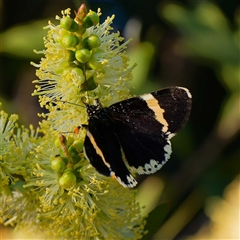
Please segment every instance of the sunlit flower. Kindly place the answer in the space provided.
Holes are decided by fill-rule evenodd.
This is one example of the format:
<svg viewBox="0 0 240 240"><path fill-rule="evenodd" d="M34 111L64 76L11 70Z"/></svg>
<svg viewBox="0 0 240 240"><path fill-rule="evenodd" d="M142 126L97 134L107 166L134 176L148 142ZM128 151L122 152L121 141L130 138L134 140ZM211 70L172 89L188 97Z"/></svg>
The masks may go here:
<svg viewBox="0 0 240 240"><path fill-rule="evenodd" d="M96 172L96 171L83 156L79 155L80 162L76 161L72 168L65 169L63 173L54 171L49 162L54 161L56 154L60 152L48 135L43 141L41 145L37 147L38 156L32 176L24 187L27 188L35 188L39 196L38 222L38 228L44 230L44 234L48 237L60 237L82 239L140 239L143 233L143 225L141 216L139 206L135 201L135 192L124 188L115 180L101 175ZM77 178L74 182L65 177L62 181L64 174L71 172ZM69 155L65 157L71 158Z"/></svg>
<svg viewBox="0 0 240 240"><path fill-rule="evenodd" d="M78 138L74 139L74 135L65 139L60 142L56 141L54 134L49 133L42 137L37 137L36 133L31 126L30 130L23 128L17 129L16 116L9 117L2 111L0 121L2 127L5 144L1 151L1 186L2 193L0 199L0 222L6 225L15 226L15 231L22 230L31 236L31 232L41 232L46 237L59 239L59 237L83 239L140 239L143 233L143 219L141 216L139 206L135 201L135 192L124 188L115 180L98 174L80 152L76 156L69 150L74 145L76 149L80 145ZM65 169L60 169L58 172L52 163L57 158L63 158L66 162ZM64 174L71 172L77 181L74 182L65 177L62 182L60 182ZM64 150L65 145L69 147ZM67 153L63 151L67 149Z"/></svg>
<svg viewBox="0 0 240 240"><path fill-rule="evenodd" d="M3 223L7 225L14 225L27 215L28 215L28 222L31 217L28 211L30 207L32 214L36 208L36 205L32 199L38 200L22 188L23 186L28 179L32 166L31 158L34 156L33 149L40 143L40 139L37 137L38 131L34 130L31 125L29 129L22 126L19 128L17 123L18 115L12 115L10 116L2 110L0 113L0 137L1 141L0 154L0 223ZM27 204L28 202L32 204Z"/></svg>
<svg viewBox="0 0 240 240"><path fill-rule="evenodd" d="M83 153L83 145L86 134L84 130L74 134L73 129L82 124L87 123L86 103L93 104L97 98L105 106L129 97L129 81L132 77L131 73L132 67L128 67L128 58L124 51L128 42L120 44L124 39L117 33L113 33L110 25L115 16L107 18L104 23L99 24L100 9L97 13L92 11L87 12L85 5L81 5L74 20L70 16L70 9L63 11L61 17L56 17L60 22L59 26L49 22L48 28L48 34L44 41L46 50L36 52L44 55L39 64L32 64L38 68L37 73L39 80L34 81L37 85L33 95L38 95L40 104L49 111L45 114L40 115L45 118L40 124L41 138L33 128L18 128L15 116L9 117L3 112L1 116L0 123L2 145L0 163L0 181L4 194L0 196L0 219L2 224L15 226L16 230L22 230L27 233L41 232L45 238L58 239L97 239L141 239L144 232L144 221L139 209L139 205L135 200L135 191L124 188L114 179L99 174L86 159Z"/></svg>
<svg viewBox="0 0 240 240"><path fill-rule="evenodd" d="M9 185L13 184L19 179L18 175L22 177L27 176L26 170L26 165L28 158L31 154L31 150L37 145L37 131L35 131L31 125L29 129L24 127L23 126L19 128L17 122L18 116L14 114L10 116L2 110L0 113L0 170L1 168L0 175L1 182L0 186ZM0 187L0 191L2 190Z"/></svg>
<svg viewBox="0 0 240 240"><path fill-rule="evenodd" d="M65 10L62 17L57 16L56 19L60 21L60 25L55 25L49 21L48 30L48 36L44 39L46 49L37 53L46 55L41 60L40 64L31 63L39 68L36 73L39 79L34 81L37 85L33 95L39 95L40 105L49 109L48 120L51 121L51 126L58 132L70 132L81 123L87 123L87 117L86 110L84 103L88 102L94 105L94 100L96 96L105 107L115 102L128 98L130 94L129 87L129 82L132 78L132 70L134 66L130 67L128 65L129 59L125 52L126 46L129 41L121 44L124 39L120 36L119 32L113 33L111 26L114 16L108 18L100 25L97 20L91 26L84 24L86 18L89 14L97 18L101 15L100 8L96 14L92 10L88 14L80 9L74 20L70 18L70 9ZM69 27L76 24L79 27Z"/></svg>

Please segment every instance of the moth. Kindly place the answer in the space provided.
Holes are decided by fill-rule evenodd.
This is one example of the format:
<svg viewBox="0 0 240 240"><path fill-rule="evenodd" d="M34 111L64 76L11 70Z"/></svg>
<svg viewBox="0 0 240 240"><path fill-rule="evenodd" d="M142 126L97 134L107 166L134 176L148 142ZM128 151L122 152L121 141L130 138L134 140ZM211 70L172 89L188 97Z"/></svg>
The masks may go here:
<svg viewBox="0 0 240 240"><path fill-rule="evenodd" d="M89 120L87 125L82 125L86 130L86 137L84 143L84 154L94 168L102 175L115 177L119 183L125 187L134 188L137 184L137 182L131 173L144 174L152 174L159 170L169 159L172 152L170 139L183 128L189 118L192 102L192 97L188 89L181 87L170 87L136 97L135 97L115 103L108 107L102 107L99 101L96 105L90 105L86 104Z"/></svg>

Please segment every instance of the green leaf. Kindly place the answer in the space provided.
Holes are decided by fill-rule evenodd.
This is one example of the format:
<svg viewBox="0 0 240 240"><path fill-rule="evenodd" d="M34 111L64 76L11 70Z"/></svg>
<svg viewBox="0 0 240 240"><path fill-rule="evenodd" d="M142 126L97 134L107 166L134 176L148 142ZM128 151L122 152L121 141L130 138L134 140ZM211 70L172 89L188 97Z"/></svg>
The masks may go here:
<svg viewBox="0 0 240 240"><path fill-rule="evenodd" d="M165 4L163 8L160 9L160 15L179 29L182 33L183 38L178 44L176 51L181 54L204 58L221 64L230 64L234 66L239 66L239 47L238 43L235 39L235 33L227 19L218 7L211 3L204 2L196 5L195 9L188 9L178 4L170 3Z"/></svg>
<svg viewBox="0 0 240 240"><path fill-rule="evenodd" d="M38 54L37 56L33 51L33 49L43 49L43 39L44 35L47 35L47 31L43 29L43 26L46 26L48 24L48 20L44 19L45 20L40 20L26 23L19 25L14 26L4 32L0 33L0 37L1 45L0 52L9 54L13 56L34 59L38 58Z"/></svg>
<svg viewBox="0 0 240 240"><path fill-rule="evenodd" d="M147 231L147 234L143 236L142 240L149 240L157 231L163 223L166 217L170 210L170 208L169 203L164 203L160 205L159 205L154 209L150 212L146 218L147 223L146 223L145 227L145 231Z"/></svg>
<svg viewBox="0 0 240 240"><path fill-rule="evenodd" d="M133 66L136 62L137 66L133 71L133 73L134 79L133 77L132 83L135 89L133 94L141 94L142 92L141 90L143 87L144 91L152 91L153 88L154 90L154 86L151 90L145 88L149 86L145 85L147 81L148 77L149 70L151 66L151 64L155 50L153 45L149 42L142 42L144 43L140 43L129 52L129 56L130 60L129 66Z"/></svg>

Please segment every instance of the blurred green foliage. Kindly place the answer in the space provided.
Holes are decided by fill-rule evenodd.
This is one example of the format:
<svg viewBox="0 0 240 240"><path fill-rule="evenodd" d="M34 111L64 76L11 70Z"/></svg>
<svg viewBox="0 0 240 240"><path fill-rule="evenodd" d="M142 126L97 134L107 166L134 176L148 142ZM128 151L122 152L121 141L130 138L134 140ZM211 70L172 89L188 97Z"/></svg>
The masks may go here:
<svg viewBox="0 0 240 240"><path fill-rule="evenodd" d="M24 23L20 25L14 26L0 34L1 42L1 52L2 54L6 53L12 55L16 57L31 59L35 59L39 57L33 52L33 49L43 49L44 45L43 44L43 38L46 33L47 32L43 30L43 26L45 26L46 25L48 20L44 18L44 20L35 21L28 23Z"/></svg>
<svg viewBox="0 0 240 240"><path fill-rule="evenodd" d="M195 234L204 224L208 223L209 218L204 211L208 198L216 195L221 197L227 185L239 174L240 144L239 128L240 124L240 9L235 1L184 1L180 4L176 2L155 0L150 3L146 0L138 1L112 1L89 2L90 8L96 11L96 6L102 8L102 12L106 11L108 15L116 14L117 30L128 32L127 39L133 32L135 38L129 49L132 64L136 62L138 66L134 69L133 92L137 94L152 91L165 86L176 85L188 87L193 94L193 108L189 122L184 130L173 139L173 154L171 159L161 171L153 177L138 179L142 183L139 188L139 201L147 206L147 211L157 208L150 213L149 224L157 222L158 233L151 239L185 239L189 236ZM30 18L24 19L20 24L21 14L29 14L15 9L15 15L10 12L15 5L10 6L5 0L1 6L4 13L0 37L1 43L1 77L0 98L9 103L10 112L20 113L26 123L34 122L37 126L38 119L33 117L40 111L37 105L37 100L30 96L33 88L31 81L35 79L33 67L28 66L30 61L39 61L33 53L33 49L39 50L43 48L42 39L45 33L42 29L55 14L59 14L62 9L69 7L77 9L81 1L71 1L67 6L62 2L55 4L45 1L36 1L35 5L41 3L40 10ZM136 25L126 24L126 19L135 18L142 27L136 32ZM171 202L171 207L167 219L163 220L168 211L165 205L161 205L162 202ZM156 231L154 225L147 236L152 236ZM54 8L54 13L46 10ZM9 15L14 16L14 20Z"/></svg>

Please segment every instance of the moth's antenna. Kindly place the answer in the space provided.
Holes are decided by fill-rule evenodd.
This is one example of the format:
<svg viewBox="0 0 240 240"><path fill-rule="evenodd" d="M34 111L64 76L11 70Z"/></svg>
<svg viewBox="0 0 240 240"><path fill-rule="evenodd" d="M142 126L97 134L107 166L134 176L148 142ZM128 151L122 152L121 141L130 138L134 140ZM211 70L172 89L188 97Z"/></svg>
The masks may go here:
<svg viewBox="0 0 240 240"><path fill-rule="evenodd" d="M86 106L82 106L82 105L70 102L61 100L57 100L57 102L60 102L69 104L81 107L86 108Z"/></svg>

